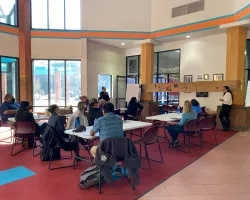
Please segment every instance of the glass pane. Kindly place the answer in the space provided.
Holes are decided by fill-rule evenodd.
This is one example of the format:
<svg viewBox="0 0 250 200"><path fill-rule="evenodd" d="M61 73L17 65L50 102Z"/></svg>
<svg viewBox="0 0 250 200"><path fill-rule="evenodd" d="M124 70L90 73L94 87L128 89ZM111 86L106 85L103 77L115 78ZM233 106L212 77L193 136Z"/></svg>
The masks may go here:
<svg viewBox="0 0 250 200"><path fill-rule="evenodd" d="M157 92L153 92L153 101L156 102L157 100ZM153 83L157 83L157 74L154 74L153 77Z"/></svg>
<svg viewBox="0 0 250 200"><path fill-rule="evenodd" d="M49 3L49 29L64 29L64 0L50 0L48 1Z"/></svg>
<svg viewBox="0 0 250 200"><path fill-rule="evenodd" d="M169 92L169 104L172 105L179 105L179 92ZM172 81L173 83L178 82L180 81L180 77L179 74L169 74L169 80L170 84Z"/></svg>
<svg viewBox="0 0 250 200"><path fill-rule="evenodd" d="M167 100L169 99L167 99L168 93L166 92L158 92L158 102L161 104L168 104ZM159 73L158 79L158 83L168 83L168 75L160 74Z"/></svg>
<svg viewBox="0 0 250 200"><path fill-rule="evenodd" d="M17 24L17 15L16 4L16 0L0 0L0 22L11 25L16 26Z"/></svg>
<svg viewBox="0 0 250 200"><path fill-rule="evenodd" d="M52 60L49 62L50 76L50 104L56 104L59 106L66 106L65 103L65 61L58 61Z"/></svg>
<svg viewBox="0 0 250 200"><path fill-rule="evenodd" d="M180 67L180 50L172 50L174 51L160 52L159 55L159 74L177 73L179 73Z"/></svg>
<svg viewBox="0 0 250 200"><path fill-rule="evenodd" d="M66 105L78 106L77 105L77 104L79 101L79 97L81 94L81 61L66 61Z"/></svg>
<svg viewBox="0 0 250 200"><path fill-rule="evenodd" d="M112 75L104 74L98 74L98 95L99 97L99 93L102 91L102 87L105 87L108 93L109 93L110 99L112 95Z"/></svg>
<svg viewBox="0 0 250 200"><path fill-rule="evenodd" d="M49 85L48 80L48 60L34 60L33 63L33 106L46 106L46 109L49 105L48 86ZM36 109L36 112L43 112L46 110L43 108L38 108L41 110L37 111Z"/></svg>
<svg viewBox="0 0 250 200"><path fill-rule="evenodd" d="M17 79L18 65L18 61L16 58L2 57L1 58L1 87L2 97L1 101L3 102L4 101L4 97L7 93L11 93L13 96L17 98L17 102L18 100L18 94Z"/></svg>
<svg viewBox="0 0 250 200"><path fill-rule="evenodd" d="M81 5L80 0L65 0L65 29L72 30L81 30Z"/></svg>
<svg viewBox="0 0 250 200"><path fill-rule="evenodd" d="M47 4L47 0L32 0L31 5L32 19L32 28L48 29L48 21Z"/></svg>
<svg viewBox="0 0 250 200"><path fill-rule="evenodd" d="M136 84L136 77L127 77L127 84Z"/></svg>
<svg viewBox="0 0 250 200"><path fill-rule="evenodd" d="M246 69L250 69L250 40L247 40L246 53L245 51L246 57Z"/></svg>

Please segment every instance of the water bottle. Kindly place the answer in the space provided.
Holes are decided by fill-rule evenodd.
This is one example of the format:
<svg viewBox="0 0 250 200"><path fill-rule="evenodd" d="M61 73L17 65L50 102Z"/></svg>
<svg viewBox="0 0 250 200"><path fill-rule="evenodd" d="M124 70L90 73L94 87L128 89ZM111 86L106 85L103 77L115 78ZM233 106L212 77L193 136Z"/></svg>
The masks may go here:
<svg viewBox="0 0 250 200"><path fill-rule="evenodd" d="M180 114L180 106L178 106L177 109L177 114Z"/></svg>

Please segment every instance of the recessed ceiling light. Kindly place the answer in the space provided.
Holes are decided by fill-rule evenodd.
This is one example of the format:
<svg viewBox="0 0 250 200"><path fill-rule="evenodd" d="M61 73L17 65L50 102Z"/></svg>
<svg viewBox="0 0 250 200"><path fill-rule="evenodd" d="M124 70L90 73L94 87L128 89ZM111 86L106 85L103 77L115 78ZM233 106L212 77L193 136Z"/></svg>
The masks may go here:
<svg viewBox="0 0 250 200"><path fill-rule="evenodd" d="M120 44L124 46L125 44L126 43L122 43Z"/></svg>
<svg viewBox="0 0 250 200"><path fill-rule="evenodd" d="M186 38L190 38L189 34L188 36L187 34Z"/></svg>

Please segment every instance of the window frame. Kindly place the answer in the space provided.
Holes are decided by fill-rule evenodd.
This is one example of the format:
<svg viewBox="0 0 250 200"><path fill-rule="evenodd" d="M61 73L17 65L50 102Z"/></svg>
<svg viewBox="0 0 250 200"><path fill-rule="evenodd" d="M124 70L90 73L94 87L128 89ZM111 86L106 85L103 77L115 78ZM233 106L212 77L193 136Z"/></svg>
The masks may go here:
<svg viewBox="0 0 250 200"><path fill-rule="evenodd" d="M19 5L19 1L17 0L15 0L15 6L12 8L10 14L6 17L9 18L10 18L11 14L15 13L13 14L15 14L14 17L14 21L16 21L16 25L13 25L9 23L6 23L0 22L0 25L3 25L13 27L19 27L19 8L18 10ZM9 56L5 56L3 57L7 57ZM11 57L14 58L16 57Z"/></svg>
<svg viewBox="0 0 250 200"><path fill-rule="evenodd" d="M66 0L63 1L64 7L64 28L62 29L48 28L50 27L50 23L49 21L50 17L49 12L49 0L47 0L47 28L33 28L32 25L32 0L31 1L31 13L30 11L31 19L30 17L31 21L30 26L31 30L44 30L59 31L81 31L81 20L79 21L80 25L80 29L66 29ZM80 17L81 15L81 10L79 7L80 11ZM80 4L81 6L81 2L80 0Z"/></svg>
<svg viewBox="0 0 250 200"><path fill-rule="evenodd" d="M1 59L2 57L7 58L12 58L17 60L16 75L16 94L14 94L16 101L19 101L20 99L20 71L19 58L17 57L6 56L0 55L0 86L2 83L2 78L1 73L2 75L1 68L1 62L2 64ZM2 100L4 94L1 91L0 94L0 101L1 105L3 103ZM2 89L1 87L0 90Z"/></svg>
<svg viewBox="0 0 250 200"><path fill-rule="evenodd" d="M39 58L37 59L33 58L32 60L31 58L32 74L32 101L34 104L34 83L34 61L40 61L44 60L48 61L48 94L48 105L51 105L51 94L50 89L51 91L50 80L50 61L63 61L64 63L64 76L65 86L64 90L65 96L66 98L67 86L66 88L67 82L67 73L66 69L67 67L66 65L67 61L79 61L81 65L81 60L79 59L47 59ZM67 99L65 98L64 102L64 106L67 106ZM46 105L42 105L40 106L32 106L35 107L47 107ZM82 75L82 68L80 68L81 72L81 77ZM75 108L78 106L71 106ZM80 84L81 89L82 91L82 87ZM80 93L79 95L81 95Z"/></svg>
<svg viewBox="0 0 250 200"><path fill-rule="evenodd" d="M111 85L110 89L109 96L111 99L113 95L113 75L111 74L102 73L98 73L97 78L97 80L98 80L98 76L101 75L105 75L110 76L110 87ZM99 90L98 85L99 87L99 81L98 81L97 81L97 85L98 95L97 95L99 98L99 92L100 94ZM106 87L105 85L104 87Z"/></svg>

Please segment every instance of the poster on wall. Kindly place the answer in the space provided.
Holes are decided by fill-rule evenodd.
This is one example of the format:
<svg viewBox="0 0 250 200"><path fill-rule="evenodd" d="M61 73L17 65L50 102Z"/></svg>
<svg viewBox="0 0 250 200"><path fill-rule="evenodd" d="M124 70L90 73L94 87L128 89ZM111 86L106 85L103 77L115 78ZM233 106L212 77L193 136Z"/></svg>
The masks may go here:
<svg viewBox="0 0 250 200"><path fill-rule="evenodd" d="M138 67L139 63L138 56L134 56L132 57L128 57L127 60L127 76L137 76L139 71Z"/></svg>

